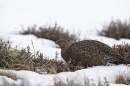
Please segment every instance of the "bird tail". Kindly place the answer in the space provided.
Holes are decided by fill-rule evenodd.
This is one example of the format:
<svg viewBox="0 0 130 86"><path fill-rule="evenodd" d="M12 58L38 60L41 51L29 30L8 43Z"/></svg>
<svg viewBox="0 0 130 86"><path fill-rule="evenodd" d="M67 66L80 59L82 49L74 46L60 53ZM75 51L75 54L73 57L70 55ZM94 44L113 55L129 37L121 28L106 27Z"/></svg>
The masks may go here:
<svg viewBox="0 0 130 86"><path fill-rule="evenodd" d="M117 65L120 64L130 64L130 61L128 61L124 58L123 57L119 58L120 57L112 59L109 61L109 63L113 63Z"/></svg>

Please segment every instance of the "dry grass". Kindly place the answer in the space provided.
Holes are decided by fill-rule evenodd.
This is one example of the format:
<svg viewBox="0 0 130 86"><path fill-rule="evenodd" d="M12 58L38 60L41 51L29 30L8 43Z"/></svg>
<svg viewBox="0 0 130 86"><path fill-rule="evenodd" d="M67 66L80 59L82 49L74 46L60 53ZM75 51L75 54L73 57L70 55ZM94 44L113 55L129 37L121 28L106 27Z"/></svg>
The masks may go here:
<svg viewBox="0 0 130 86"><path fill-rule="evenodd" d="M65 84L65 81L61 80L58 76L54 78L54 82L55 80L54 86L84 86L84 85L78 82L73 81L76 79L72 80L69 80L68 77ZM88 85L86 86L91 86L90 83L91 82L87 82ZM85 78L84 80L86 81ZM57 80L58 80L58 81L57 82Z"/></svg>
<svg viewBox="0 0 130 86"><path fill-rule="evenodd" d="M109 86L109 84L106 79L105 77L105 82L103 83L102 84L99 79L99 83L96 85L93 81L93 79L91 83L88 78L84 78L83 82L84 80L84 83L81 83L75 80L76 79L70 80L68 78L66 83L60 79L57 83L56 79L54 79L55 83L54 82L54 86Z"/></svg>
<svg viewBox="0 0 130 86"><path fill-rule="evenodd" d="M65 39L71 42L75 42L79 40L80 32L79 32L75 34L76 33L70 34L70 31L66 30L66 32L63 27L62 29L62 27L57 25L56 23L55 26L51 27L53 26L48 26L40 27L37 29L35 28L37 28L35 24L33 27L28 27L28 29L26 30L23 29L23 31L20 31L19 34L25 35L32 34L39 38L44 38L49 39L55 41L59 40L60 39Z"/></svg>
<svg viewBox="0 0 130 86"><path fill-rule="evenodd" d="M0 76L7 76L7 77L12 79L16 81L18 78L19 77L15 76L17 75L12 72L0 72Z"/></svg>
<svg viewBox="0 0 130 86"><path fill-rule="evenodd" d="M124 43L125 44L115 45L114 44L113 49L117 52L123 57L125 58L123 59L126 59L129 63L130 61L130 44Z"/></svg>
<svg viewBox="0 0 130 86"><path fill-rule="evenodd" d="M29 49L29 47L26 49L19 50L15 49L13 49L9 46L11 46L10 42L5 42L1 40L0 43L4 45L1 46L4 47L0 49L0 68L5 69L20 70L33 70L33 62L31 57L31 53Z"/></svg>
<svg viewBox="0 0 130 86"><path fill-rule="evenodd" d="M130 20L128 21L121 22L118 18L118 20L113 20L108 24L103 25L103 29L100 33L99 31L99 35L109 37L114 38L118 40L121 38L126 38L130 39Z"/></svg>
<svg viewBox="0 0 130 86"><path fill-rule="evenodd" d="M35 64L34 66L39 69L42 70L43 70L48 73L55 74L62 72L63 72L67 71L65 72L70 71L74 71L82 69L84 67L72 65L70 64L69 66L69 62L66 63L62 61L58 61L54 59L42 58L38 58L34 60L33 60Z"/></svg>
<svg viewBox="0 0 130 86"><path fill-rule="evenodd" d="M71 66L68 62L66 63L62 61L59 61L55 59L50 59L44 56L43 55L43 54L38 51L37 51L33 54L31 53L29 45L27 48L23 48L22 50L17 50L17 48L13 49L12 50L11 45L9 41L6 42L1 39L0 44L1 48L0 49L0 68L3 69L20 70L27 70L34 71L40 73L46 72L48 73L55 74L61 72L70 71L74 71L78 69L82 69L80 67L72 65ZM58 55L57 53L56 55Z"/></svg>
<svg viewBox="0 0 130 86"><path fill-rule="evenodd" d="M43 60L39 60L41 59L39 58L38 58L34 60L33 60L35 64L34 67L35 65L36 69L45 70L40 72L45 72L49 73L54 74L65 71L67 71L65 65L66 64L62 61L58 61L53 59L43 58L41 58Z"/></svg>
<svg viewBox="0 0 130 86"><path fill-rule="evenodd" d="M124 84L129 85L130 83L130 75L118 74L120 75L116 76L116 78L115 83L118 84Z"/></svg>
<svg viewBox="0 0 130 86"><path fill-rule="evenodd" d="M69 81L67 81L66 85L65 83L61 81L57 83L54 84L54 86L84 86L79 83L76 83L72 80Z"/></svg>

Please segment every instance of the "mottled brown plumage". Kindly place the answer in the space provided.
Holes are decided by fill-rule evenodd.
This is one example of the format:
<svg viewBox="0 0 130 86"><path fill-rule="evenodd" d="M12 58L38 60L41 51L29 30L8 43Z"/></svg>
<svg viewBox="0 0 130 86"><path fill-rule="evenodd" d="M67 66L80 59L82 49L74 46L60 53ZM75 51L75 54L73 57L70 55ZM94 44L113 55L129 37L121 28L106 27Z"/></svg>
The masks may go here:
<svg viewBox="0 0 130 86"><path fill-rule="evenodd" d="M73 64L77 65L77 64L81 62L82 65L86 67L96 65L107 65L107 63L122 64L124 64L129 63L125 60L124 60L122 56L121 56L112 49L112 48L105 44L101 42L94 40L86 40L73 43L68 42L67 40L61 39L57 41L56 44L58 44L60 46L61 50L61 55L63 59L67 62L70 60L68 59L71 59Z"/></svg>

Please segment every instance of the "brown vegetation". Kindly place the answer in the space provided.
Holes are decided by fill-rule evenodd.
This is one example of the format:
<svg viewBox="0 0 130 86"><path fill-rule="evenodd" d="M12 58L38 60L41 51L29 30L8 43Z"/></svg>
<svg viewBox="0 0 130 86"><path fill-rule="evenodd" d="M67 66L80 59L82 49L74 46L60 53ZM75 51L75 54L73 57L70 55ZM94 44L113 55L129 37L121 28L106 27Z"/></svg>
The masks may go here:
<svg viewBox="0 0 130 86"><path fill-rule="evenodd" d="M108 24L103 25L103 28L101 32L99 32L99 35L109 37L114 38L118 40L122 38L126 38L130 39L130 20L128 21L121 22L118 18L118 20L113 20Z"/></svg>
<svg viewBox="0 0 130 86"><path fill-rule="evenodd" d="M35 24L33 27L28 27L28 29L26 30L23 29L23 31L20 31L19 34L25 35L32 34L39 38L44 38L49 39L55 41L59 40L60 39L64 38L72 42L75 42L79 40L80 32L79 32L75 34L76 33L71 34L69 30L67 30L65 31L63 27L57 25L57 24L56 22L55 26L51 26L47 27L48 26L40 27L37 29L35 28L37 28Z"/></svg>
<svg viewBox="0 0 130 86"><path fill-rule="evenodd" d="M116 45L115 44L112 48L118 53L125 59L129 62L130 62L130 44L124 43L125 44Z"/></svg>
<svg viewBox="0 0 130 86"><path fill-rule="evenodd" d="M12 79L16 81L18 78L13 72L0 72L0 76L7 76L7 77Z"/></svg>
<svg viewBox="0 0 130 86"><path fill-rule="evenodd" d="M120 75L116 76L116 78L115 83L118 84L124 84L129 85L130 83L130 75L118 74Z"/></svg>

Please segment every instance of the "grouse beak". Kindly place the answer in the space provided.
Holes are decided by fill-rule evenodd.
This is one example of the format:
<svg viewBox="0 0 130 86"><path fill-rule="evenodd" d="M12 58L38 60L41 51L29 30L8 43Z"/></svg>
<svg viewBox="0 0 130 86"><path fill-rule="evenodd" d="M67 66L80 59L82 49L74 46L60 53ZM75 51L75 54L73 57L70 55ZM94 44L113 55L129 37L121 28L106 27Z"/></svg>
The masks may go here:
<svg viewBox="0 0 130 86"><path fill-rule="evenodd" d="M54 43L58 45L55 46L59 48L60 47L58 43L58 41L57 41Z"/></svg>
<svg viewBox="0 0 130 86"><path fill-rule="evenodd" d="M55 44L58 44L56 40Z"/></svg>

